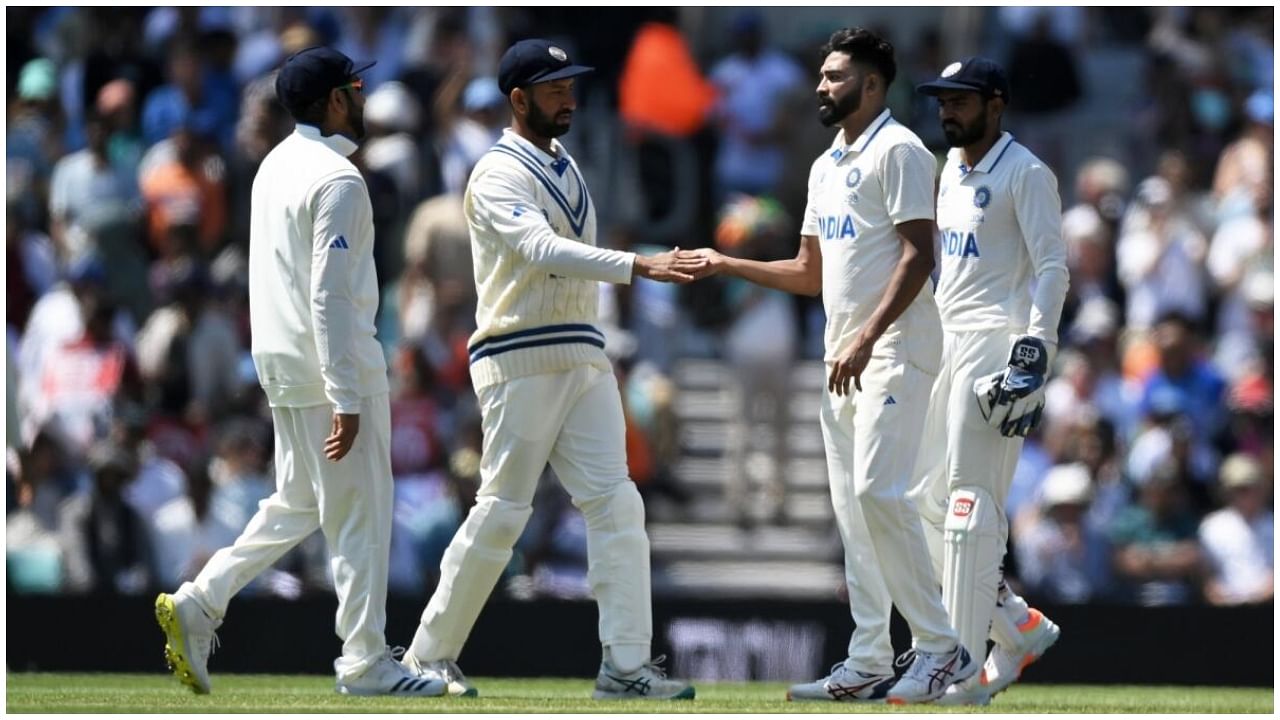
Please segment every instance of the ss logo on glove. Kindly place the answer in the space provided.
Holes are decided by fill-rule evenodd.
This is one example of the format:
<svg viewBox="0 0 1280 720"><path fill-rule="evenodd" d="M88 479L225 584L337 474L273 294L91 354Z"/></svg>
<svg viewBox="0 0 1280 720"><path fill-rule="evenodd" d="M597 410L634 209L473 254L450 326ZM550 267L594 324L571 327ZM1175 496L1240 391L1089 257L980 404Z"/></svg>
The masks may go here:
<svg viewBox="0 0 1280 720"><path fill-rule="evenodd" d="M1031 336L1021 336L1013 343L1007 369L975 381L974 389L982 415L989 425L996 428L1006 437L1026 437L1038 424L1042 416L1047 372L1047 350L1042 340Z"/></svg>

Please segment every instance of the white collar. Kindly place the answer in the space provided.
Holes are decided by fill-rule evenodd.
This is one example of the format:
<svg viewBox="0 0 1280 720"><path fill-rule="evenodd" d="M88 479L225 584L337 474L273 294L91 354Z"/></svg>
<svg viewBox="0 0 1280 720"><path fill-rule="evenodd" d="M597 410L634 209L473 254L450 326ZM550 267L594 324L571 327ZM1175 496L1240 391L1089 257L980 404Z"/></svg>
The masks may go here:
<svg viewBox="0 0 1280 720"><path fill-rule="evenodd" d="M320 142L345 157L349 157L358 149L358 145L352 140L341 134L322 135L319 128L308 124L298 123L294 131L307 139Z"/></svg>
<svg viewBox="0 0 1280 720"><path fill-rule="evenodd" d="M877 133L892 119L890 110L886 107L875 119L870 122L859 137L855 139L853 143L847 145L844 141L845 134L843 129L838 130L829 149L831 157L838 163L848 152L864 152Z"/></svg>
<svg viewBox="0 0 1280 720"><path fill-rule="evenodd" d="M1012 134L1003 130L1002 134L975 167L971 168L966 167L963 160L962 148L953 148L949 154L953 152L963 176L973 172L988 174L993 170L1014 140Z"/></svg>
<svg viewBox="0 0 1280 720"><path fill-rule="evenodd" d="M552 167L558 164L564 164L567 155L561 143L555 139L551 139L551 147L554 154L550 154L515 132L513 128L508 127L503 130L503 136L518 144L523 148L532 152L548 167Z"/></svg>

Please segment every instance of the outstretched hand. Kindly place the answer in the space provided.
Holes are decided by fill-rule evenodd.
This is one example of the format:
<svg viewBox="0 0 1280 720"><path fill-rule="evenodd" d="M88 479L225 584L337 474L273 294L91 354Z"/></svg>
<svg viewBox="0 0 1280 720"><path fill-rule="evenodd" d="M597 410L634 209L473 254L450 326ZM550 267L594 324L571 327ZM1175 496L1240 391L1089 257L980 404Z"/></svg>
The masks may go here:
<svg viewBox="0 0 1280 720"><path fill-rule="evenodd" d="M633 268L633 275L664 282L672 282L682 284L690 282L704 275L708 262L707 258L676 248L671 251L649 256L637 255Z"/></svg>
<svg viewBox="0 0 1280 720"><path fill-rule="evenodd" d="M709 247L690 250L676 250L677 257L691 259L703 258L707 264L700 270L693 273L695 279L700 279L720 273L724 268L725 258L721 253Z"/></svg>

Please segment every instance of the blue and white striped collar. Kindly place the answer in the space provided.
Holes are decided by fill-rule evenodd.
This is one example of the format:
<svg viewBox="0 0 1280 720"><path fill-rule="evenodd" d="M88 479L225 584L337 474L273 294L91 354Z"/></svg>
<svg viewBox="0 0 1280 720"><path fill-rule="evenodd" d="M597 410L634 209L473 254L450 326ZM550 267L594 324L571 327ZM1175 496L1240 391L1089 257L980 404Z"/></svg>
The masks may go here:
<svg viewBox="0 0 1280 720"><path fill-rule="evenodd" d="M962 148L954 148L948 153L953 155L963 177L974 172L987 174L991 173L1014 142L1014 138L1011 133L1005 130L1002 134L975 167L969 168L964 164Z"/></svg>
<svg viewBox="0 0 1280 720"><path fill-rule="evenodd" d="M556 139L551 139L551 147L555 154L550 154L518 134L509 127L504 129L502 139L510 142L525 150L527 155L549 169L553 170L558 175L562 175L569 162L569 156L562 144Z"/></svg>
<svg viewBox="0 0 1280 720"><path fill-rule="evenodd" d="M973 171L988 174L993 171L996 166L1014 140L1012 134L1007 131L1003 131L1001 136L978 164L974 167Z"/></svg>
<svg viewBox="0 0 1280 720"><path fill-rule="evenodd" d="M863 153L880 130L892 119L890 110L886 108L866 127L861 135L850 144L844 142L844 129L838 130L830 148L829 155L838 163L843 156L851 152Z"/></svg>

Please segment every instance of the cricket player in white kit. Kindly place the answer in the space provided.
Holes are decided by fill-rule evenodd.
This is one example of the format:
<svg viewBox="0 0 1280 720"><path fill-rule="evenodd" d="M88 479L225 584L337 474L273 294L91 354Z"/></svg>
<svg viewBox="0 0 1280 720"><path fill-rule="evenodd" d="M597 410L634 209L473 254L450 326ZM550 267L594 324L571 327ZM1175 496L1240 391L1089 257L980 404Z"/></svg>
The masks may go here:
<svg viewBox="0 0 1280 720"><path fill-rule="evenodd" d="M234 544L215 553L194 580L156 599L156 614L167 637L166 658L179 679L199 694L211 691L206 662L232 596L317 528L325 535L338 602L336 632L343 641L342 655L334 664L340 694L441 696L446 683L410 674L392 655L383 639L393 501L387 369L374 324L379 294L373 259L374 232L369 194L362 176L348 158L364 134L361 72L374 63L357 64L333 49L317 47L300 51L286 60L276 80L277 96L298 122L296 129L266 156L255 178L251 198L249 285L253 360L272 409L275 434L276 491L264 501Z"/></svg>
<svg viewBox="0 0 1280 720"><path fill-rule="evenodd" d="M979 665L958 642L942 604L917 511L907 495L924 426L930 388L939 370L942 332L929 278L933 265L933 178L937 162L916 136L893 119L885 106L885 92L897 73L891 45L867 30L837 30L826 47L818 91L820 120L827 126L841 126L830 148L813 163L799 253L795 259L765 263L725 257L708 250L696 251L712 260L711 270L738 276L766 286L797 293L822 294L827 316L825 341L829 380L821 415L833 506L845 550L846 579L854 627L846 658L827 678L791 687L788 698L799 700L926 702L939 697L951 683L976 674ZM904 675L895 682L889 625L892 602L911 626L915 658Z"/></svg>
<svg viewBox="0 0 1280 720"><path fill-rule="evenodd" d="M472 171L464 199L470 231L478 296L477 329L470 342L471 374L482 412L484 439L477 501L442 558L440 583L426 607L404 663L423 677L446 681L451 695L476 695L455 662L530 515L538 477L549 462L587 524L588 579L599 608L599 633L604 653L594 695L598 699L694 698L693 686L666 678L650 652L652 630L649 553L642 500L627 471L621 397L597 327L598 282L627 283L635 276L686 283L707 264L700 258L678 259L673 252L650 257L596 247L596 213L579 168L556 138L568 132L575 107L573 78L592 69L572 64L564 50L545 40L524 40L509 48L500 62L499 85L511 104L514 123Z"/></svg>
<svg viewBox="0 0 1280 720"><path fill-rule="evenodd" d="M1001 118L1010 96L1004 70L986 58L976 57L950 64L936 80L921 85L917 91L937 97L944 132L951 148L941 175L937 202L942 258L937 294L944 332L943 366L933 390L915 492L948 612L963 644L977 652L984 649L989 634L996 642L978 677L950 687L941 702L952 704L985 704L1058 639L1059 628L1009 589L1000 572L1009 531L1004 506L1023 440L1040 419L1046 377L1068 284L1065 247L1061 235L1061 206L1055 176L1045 164L1001 129Z"/></svg>

